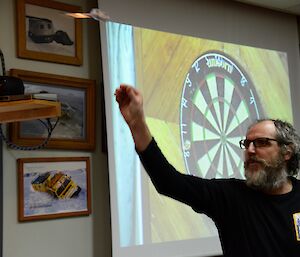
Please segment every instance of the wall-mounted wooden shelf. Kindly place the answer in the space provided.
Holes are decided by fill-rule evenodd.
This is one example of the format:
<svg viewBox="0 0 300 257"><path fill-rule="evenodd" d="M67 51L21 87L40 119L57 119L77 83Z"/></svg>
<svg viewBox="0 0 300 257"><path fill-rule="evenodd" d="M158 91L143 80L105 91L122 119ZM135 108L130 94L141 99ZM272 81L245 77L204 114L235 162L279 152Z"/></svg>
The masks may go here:
<svg viewBox="0 0 300 257"><path fill-rule="evenodd" d="M4 102L0 102L0 123L5 123L37 119L58 117L61 116L61 103L56 101L41 100L35 99L29 99L27 100L21 100Z"/></svg>

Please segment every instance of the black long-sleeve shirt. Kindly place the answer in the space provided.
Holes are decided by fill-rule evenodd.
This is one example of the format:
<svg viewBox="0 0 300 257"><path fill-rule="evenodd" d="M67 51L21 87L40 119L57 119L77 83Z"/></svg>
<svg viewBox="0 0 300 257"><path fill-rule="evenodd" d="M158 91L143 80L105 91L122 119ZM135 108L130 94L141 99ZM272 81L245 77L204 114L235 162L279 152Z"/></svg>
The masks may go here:
<svg viewBox="0 0 300 257"><path fill-rule="evenodd" d="M225 257L300 257L300 181L291 177L293 188L291 192L281 195L268 195L250 188L246 185L244 180L232 179L204 179L197 177L180 173L171 165L168 162L159 149L154 138L147 149L139 154L142 163L158 192L189 205L197 212L206 214L214 221L218 229L223 251Z"/></svg>

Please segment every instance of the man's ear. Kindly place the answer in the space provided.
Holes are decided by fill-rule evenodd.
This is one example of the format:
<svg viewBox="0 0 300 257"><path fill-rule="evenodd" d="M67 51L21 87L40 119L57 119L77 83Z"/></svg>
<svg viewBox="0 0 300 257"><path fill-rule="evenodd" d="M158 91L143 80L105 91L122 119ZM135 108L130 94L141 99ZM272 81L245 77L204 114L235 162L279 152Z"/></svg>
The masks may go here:
<svg viewBox="0 0 300 257"><path fill-rule="evenodd" d="M283 152L284 158L286 161L290 159L292 157L293 149L291 145L284 145L284 150Z"/></svg>

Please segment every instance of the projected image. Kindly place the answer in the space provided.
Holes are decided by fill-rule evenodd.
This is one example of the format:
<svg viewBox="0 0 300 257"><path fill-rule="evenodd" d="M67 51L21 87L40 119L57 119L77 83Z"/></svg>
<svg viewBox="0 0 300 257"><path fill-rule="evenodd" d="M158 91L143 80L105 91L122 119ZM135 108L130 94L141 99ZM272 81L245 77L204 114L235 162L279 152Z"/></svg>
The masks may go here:
<svg viewBox="0 0 300 257"><path fill-rule="evenodd" d="M136 154L131 134L119 112L113 93L121 82L136 86L142 92L144 99L144 107L147 123L160 148L170 163L180 172L206 178L244 178L243 165L243 154L239 147L238 142L243 139L248 126L257 119L266 117L277 118L293 122L288 74L287 55L282 52L180 35L109 22L106 25L109 75L104 87L110 98L107 109L107 117L112 117L108 127L108 137L112 146L109 150L110 160L111 199L112 212L113 248L119 257L125 252L139 254L143 246L147 249L165 247L164 257L178 254L178 248L191 250L190 256L205 256L221 254L217 230L212 222L207 216L194 212L190 207L158 194L148 178Z"/></svg>
<svg viewBox="0 0 300 257"><path fill-rule="evenodd" d="M186 167L188 173L205 178L227 178L232 177L243 178L243 160L240 155L239 141L242 139L248 125L261 116L264 116L260 100L252 83L246 73L242 71L230 57L215 51L202 55L193 63L185 79L181 101L180 126L182 149Z"/></svg>

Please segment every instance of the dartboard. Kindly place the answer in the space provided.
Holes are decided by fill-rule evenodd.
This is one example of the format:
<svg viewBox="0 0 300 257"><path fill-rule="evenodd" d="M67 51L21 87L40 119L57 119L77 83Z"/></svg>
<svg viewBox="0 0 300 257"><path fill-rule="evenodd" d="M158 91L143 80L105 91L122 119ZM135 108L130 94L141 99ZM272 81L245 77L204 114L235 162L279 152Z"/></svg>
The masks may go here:
<svg viewBox="0 0 300 257"><path fill-rule="evenodd" d="M197 58L191 66L184 80L180 106L180 129L182 150L186 168L188 173L206 178L228 178L232 177L243 178L243 154L239 146L239 141L244 138L248 127L251 123L263 116L263 111L257 94L255 88L246 72L242 70L234 60L229 56L219 52L208 52Z"/></svg>

